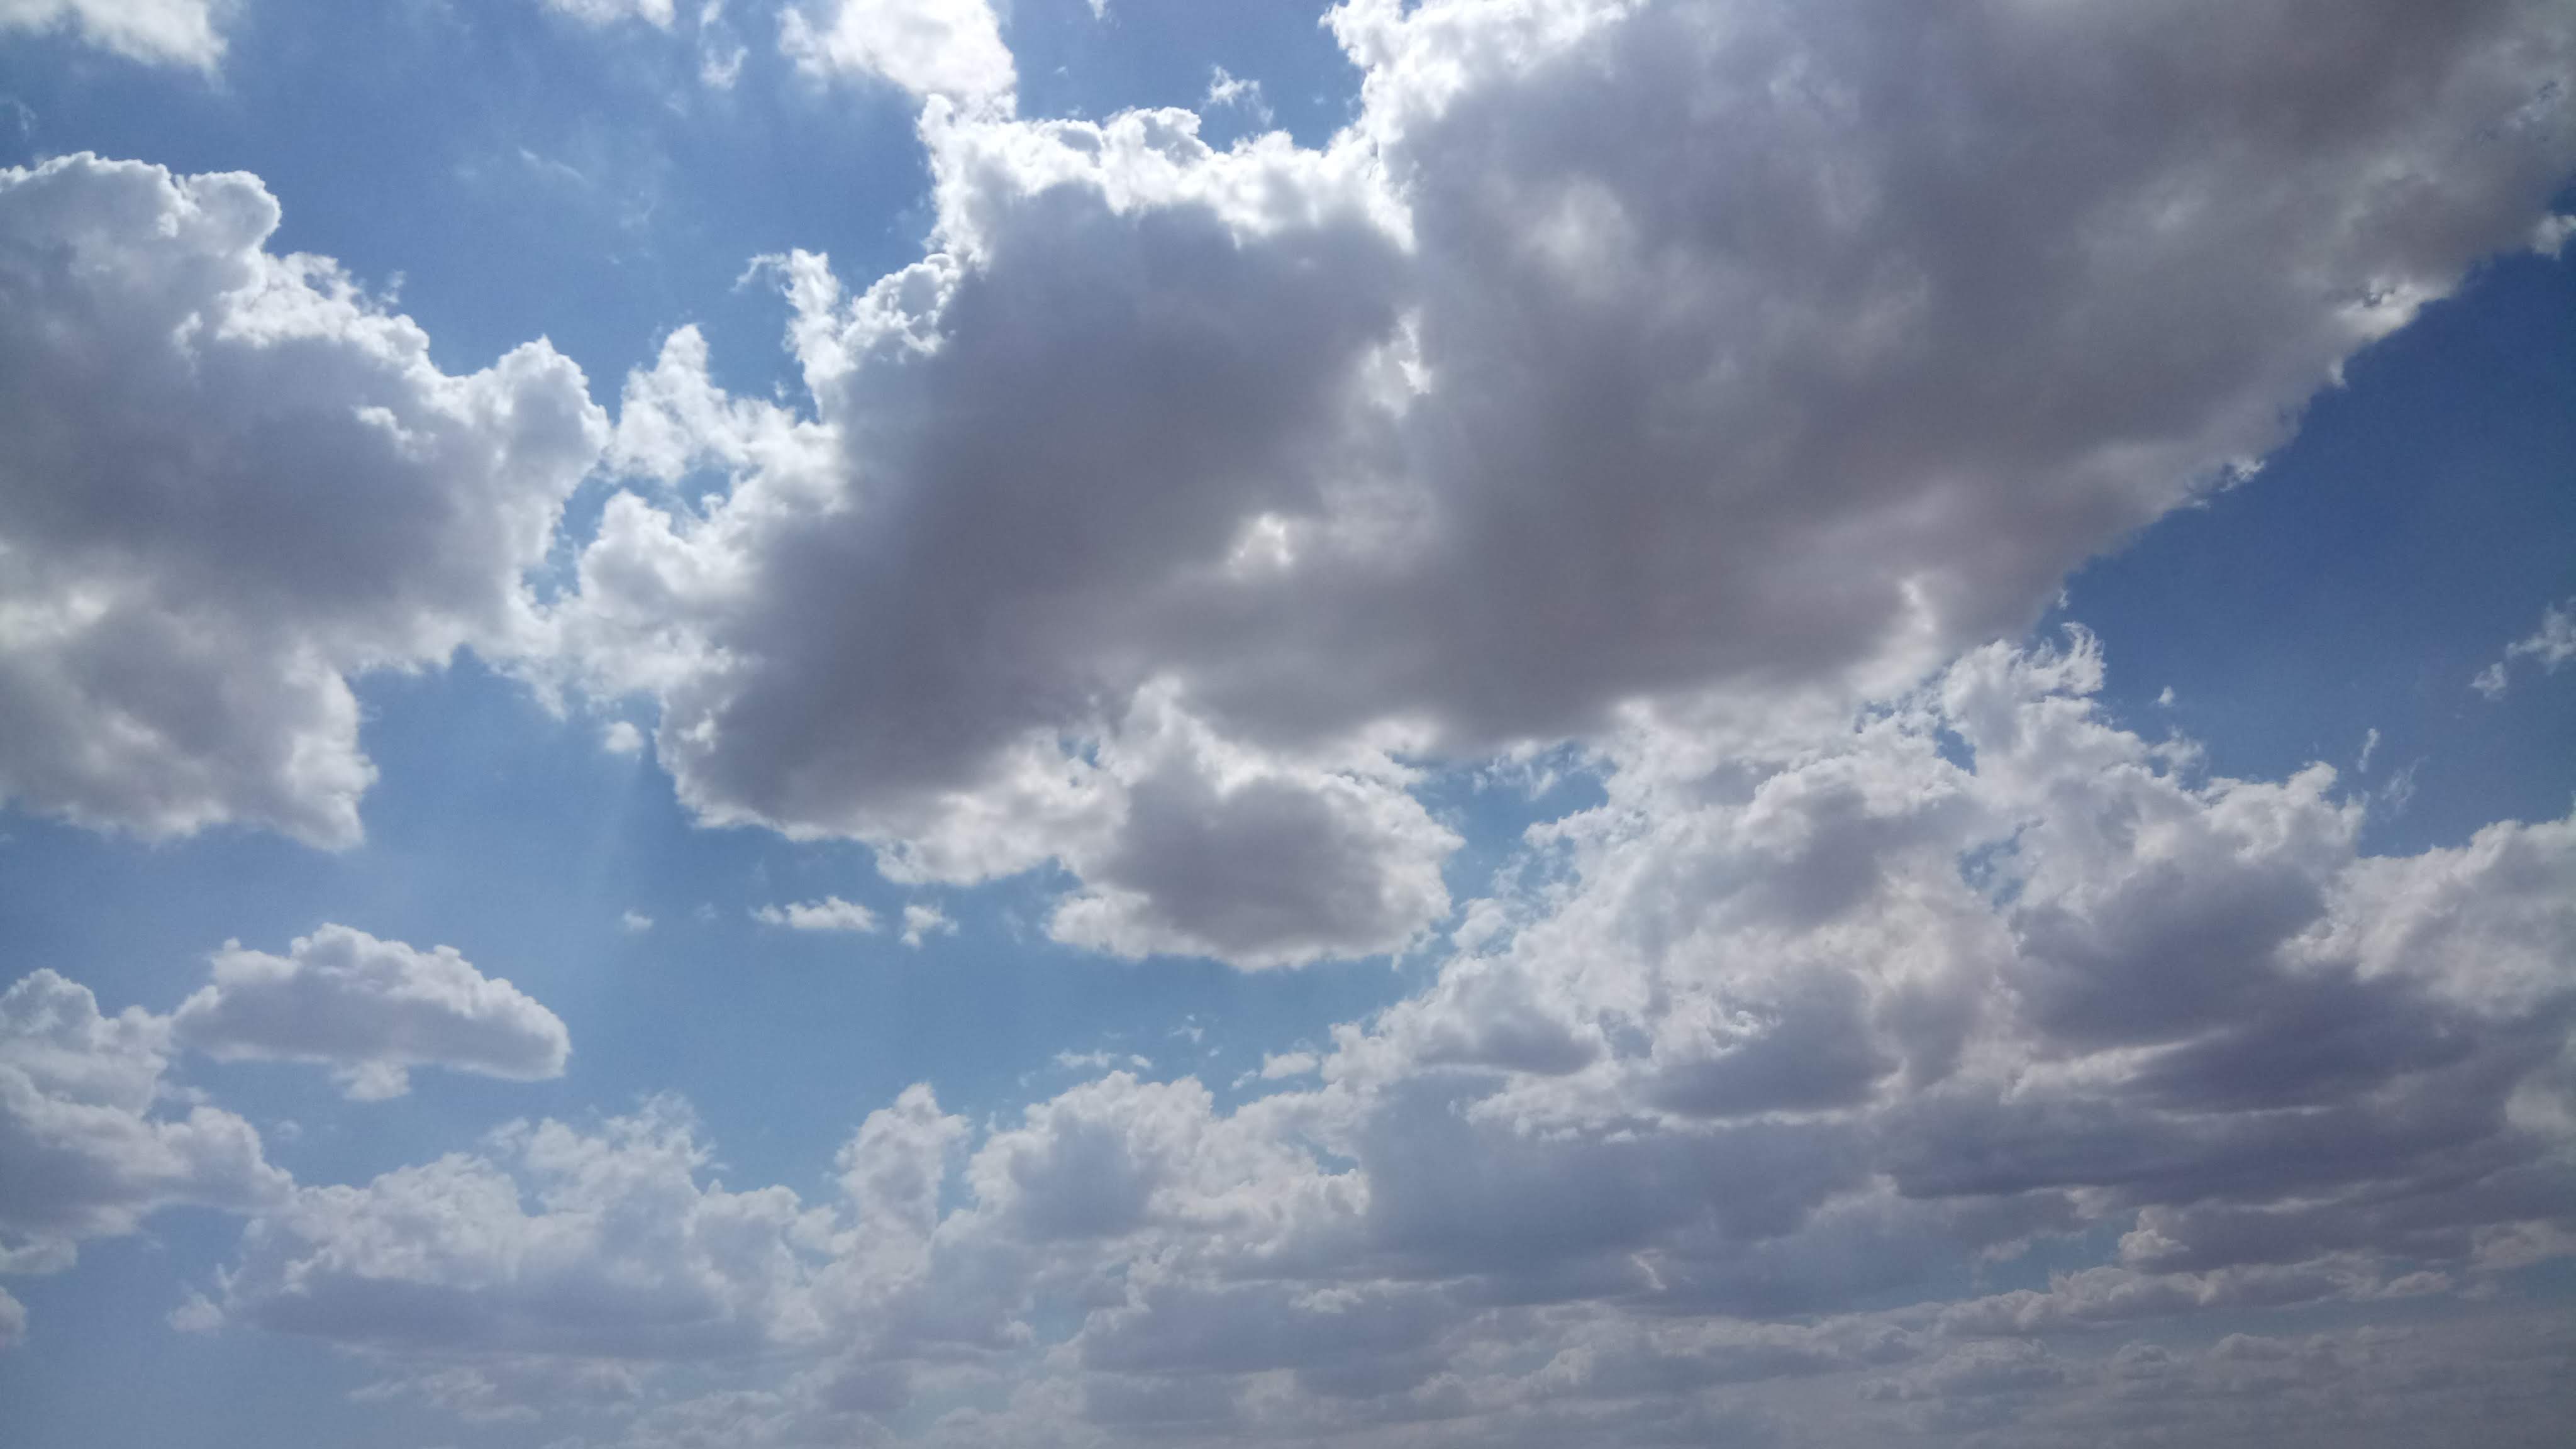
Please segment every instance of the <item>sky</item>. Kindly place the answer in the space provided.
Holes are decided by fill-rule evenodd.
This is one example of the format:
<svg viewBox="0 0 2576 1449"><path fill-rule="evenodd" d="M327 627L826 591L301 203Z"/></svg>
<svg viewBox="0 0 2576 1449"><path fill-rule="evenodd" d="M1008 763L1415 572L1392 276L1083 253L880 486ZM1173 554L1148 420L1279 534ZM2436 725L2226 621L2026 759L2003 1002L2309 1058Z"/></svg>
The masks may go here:
<svg viewBox="0 0 2576 1449"><path fill-rule="evenodd" d="M0 1449L1539 1446L2560 1445L2576 1404L2576 293L2576 10L2554 0L1838 3L1678 0L0 0Z"/></svg>

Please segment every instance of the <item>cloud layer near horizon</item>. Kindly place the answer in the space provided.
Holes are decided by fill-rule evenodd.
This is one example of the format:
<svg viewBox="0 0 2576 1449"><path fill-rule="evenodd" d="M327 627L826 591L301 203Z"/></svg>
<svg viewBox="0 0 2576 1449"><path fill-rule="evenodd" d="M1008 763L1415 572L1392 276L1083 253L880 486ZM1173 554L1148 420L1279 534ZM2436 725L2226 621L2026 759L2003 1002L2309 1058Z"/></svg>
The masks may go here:
<svg viewBox="0 0 2576 1449"><path fill-rule="evenodd" d="M1427 1443L1689 1438L1719 1412L1757 1422L1830 1385L1841 1444L1987 1422L2048 1443L2115 1429L2130 1383L2163 1395L2160 1419L2251 1442L2273 1411L2350 1394L2386 1444L2463 1413L2526 1443L2563 1330L2447 1378L2372 1382L2372 1364L2456 1352L2448 1339L2226 1339L2196 1327L2257 1310L2478 1293L2576 1247L2575 820L2490 827L2465 847L2371 859L2324 766L2273 783L2206 777L2187 743L2153 744L2099 717L2100 656L2082 635L2058 651L1982 650L1848 730L1784 757L1737 756L1699 776L1613 776L1609 801L1539 831L1423 994L1339 1030L1314 1070L1229 1110L1199 1083L1112 1071L982 1127L942 1112L927 1085L867 1118L842 1152L835 1195L727 1186L676 1100L604 1124L516 1124L474 1150L349 1186L287 1186L237 1118L226 1171L120 1169L117 1193L10 1210L63 1236L126 1230L155 1201L208 1201L247 1215L242 1254L206 1315L366 1349L401 1392L474 1413L529 1413L583 1383L603 1424L652 1444L665 1417L717 1413L751 1444L865 1438L920 1394L985 1403L941 1418L938 1443L1116 1443L1150 1425L1184 1442L1388 1438ZM41 976L20 985L1 1063L49 1101L114 1100L127 1136L164 1145L212 1123L144 1116L162 1062L155 1018L100 1019L79 987ZM1963 1260L2009 1266L2045 1244L2097 1243L2100 1257L2034 1288L1981 1292L1950 1277ZM671 1398L655 1364L714 1370L767 1357L787 1366L754 1397ZM2272 1386L2253 1410L2230 1398L2248 1355Z"/></svg>

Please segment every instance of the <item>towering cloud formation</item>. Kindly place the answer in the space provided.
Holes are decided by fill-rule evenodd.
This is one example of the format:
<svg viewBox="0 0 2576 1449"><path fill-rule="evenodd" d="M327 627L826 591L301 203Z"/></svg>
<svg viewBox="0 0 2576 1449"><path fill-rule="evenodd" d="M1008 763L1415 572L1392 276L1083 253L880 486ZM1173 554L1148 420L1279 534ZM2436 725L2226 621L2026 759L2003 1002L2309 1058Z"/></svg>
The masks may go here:
<svg viewBox="0 0 2576 1449"><path fill-rule="evenodd" d="M523 647L534 616L520 575L544 556L562 499L588 468L606 432L578 369L540 341L464 378L439 372L420 329L381 308L327 260L265 251L279 209L256 178L235 174L179 178L157 167L74 156L0 174L0 496L0 798L90 824L167 837L231 819L259 823L329 847L361 838L357 803L375 773L359 750L351 674L442 661L463 645L507 655Z"/></svg>

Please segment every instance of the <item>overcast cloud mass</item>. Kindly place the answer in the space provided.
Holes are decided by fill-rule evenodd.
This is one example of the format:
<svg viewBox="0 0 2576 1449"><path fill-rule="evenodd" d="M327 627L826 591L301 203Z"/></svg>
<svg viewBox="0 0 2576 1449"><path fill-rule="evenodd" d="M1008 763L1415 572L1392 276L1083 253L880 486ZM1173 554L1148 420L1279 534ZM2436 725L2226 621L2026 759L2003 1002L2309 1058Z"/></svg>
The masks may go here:
<svg viewBox="0 0 2576 1449"><path fill-rule="evenodd" d="M2576 10L2554 1L1806 5L1735 0L1353 0L1277 18L1126 0L486 0L390 21L318 18L294 0L1 0L0 546L0 1056L0 1395L38 1443L479 1443L530 1449L1210 1445L2559 1444L2576 1409L2576 939L2576 512ZM452 61L429 92L338 82L289 124L286 85L339 47ZM2431 473L2362 438L2372 419L2463 443ZM2403 631L2313 604L2382 591Z"/></svg>

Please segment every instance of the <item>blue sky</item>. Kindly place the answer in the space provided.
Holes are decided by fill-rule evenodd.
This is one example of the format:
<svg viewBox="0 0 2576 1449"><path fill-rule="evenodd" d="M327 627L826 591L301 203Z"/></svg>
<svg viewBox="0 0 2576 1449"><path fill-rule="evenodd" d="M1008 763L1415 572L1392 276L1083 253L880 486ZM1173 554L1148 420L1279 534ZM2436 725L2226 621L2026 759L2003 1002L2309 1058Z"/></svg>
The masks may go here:
<svg viewBox="0 0 2576 1449"><path fill-rule="evenodd" d="M2271 1443L2553 1442L2576 1381L2576 667L2576 25L2553 4L1812 8L1712 3L769 0L44 0L0 12L0 748L0 1230L0 1444L728 1445Z"/></svg>

